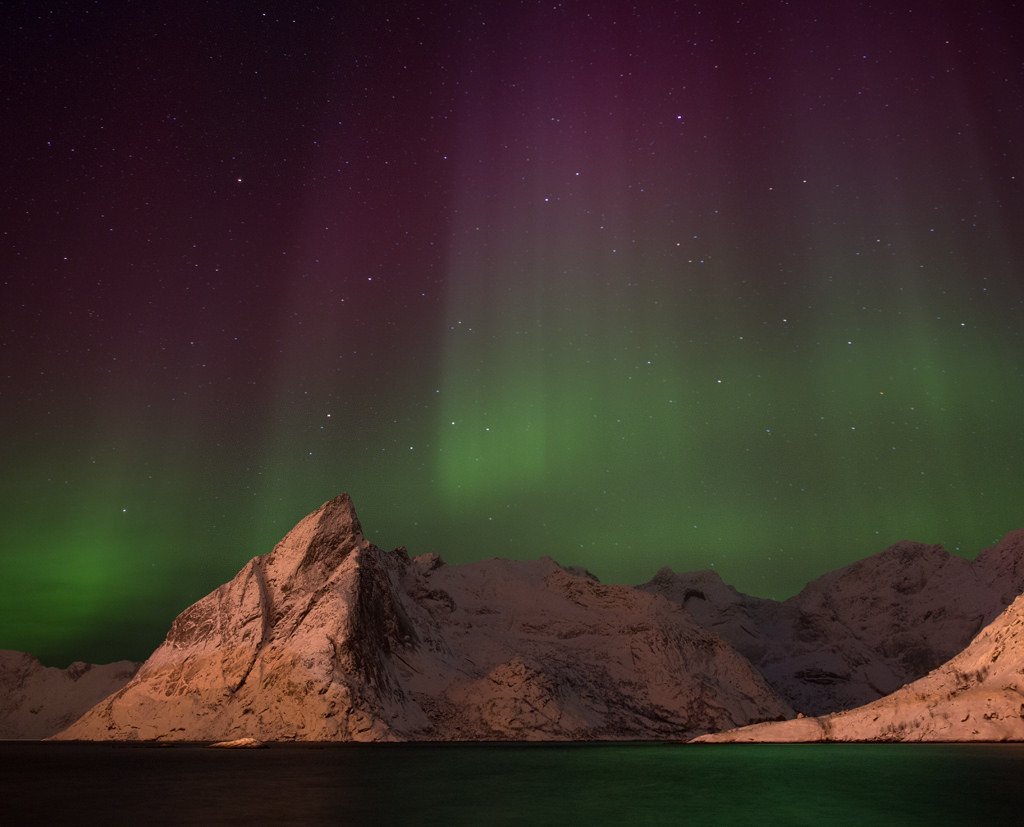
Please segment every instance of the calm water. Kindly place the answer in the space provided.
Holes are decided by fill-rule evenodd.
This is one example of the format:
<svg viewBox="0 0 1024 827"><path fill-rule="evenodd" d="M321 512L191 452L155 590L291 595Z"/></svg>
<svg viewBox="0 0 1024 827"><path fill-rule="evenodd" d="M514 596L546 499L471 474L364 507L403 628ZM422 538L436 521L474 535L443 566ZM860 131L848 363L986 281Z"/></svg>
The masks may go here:
<svg viewBox="0 0 1024 827"><path fill-rule="evenodd" d="M634 745L348 745L221 751L190 747L167 748L54 744L17 744L0 742L0 823L51 822L177 823L576 824L848 824L1018 823L1024 803L1024 745L730 745L708 746Z"/></svg>

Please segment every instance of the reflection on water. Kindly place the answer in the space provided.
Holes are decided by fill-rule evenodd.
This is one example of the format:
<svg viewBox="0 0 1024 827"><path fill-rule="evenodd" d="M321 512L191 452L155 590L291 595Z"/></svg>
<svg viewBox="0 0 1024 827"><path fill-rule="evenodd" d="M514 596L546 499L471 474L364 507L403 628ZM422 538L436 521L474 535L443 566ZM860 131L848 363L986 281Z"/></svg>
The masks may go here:
<svg viewBox="0 0 1024 827"><path fill-rule="evenodd" d="M28 820L139 823L289 823L498 824L630 823L641 824L884 824L1017 821L1024 770L1024 745L371 745L281 746L263 750L218 751L194 747L138 747L99 745L0 743L0 820L11 824Z"/></svg>

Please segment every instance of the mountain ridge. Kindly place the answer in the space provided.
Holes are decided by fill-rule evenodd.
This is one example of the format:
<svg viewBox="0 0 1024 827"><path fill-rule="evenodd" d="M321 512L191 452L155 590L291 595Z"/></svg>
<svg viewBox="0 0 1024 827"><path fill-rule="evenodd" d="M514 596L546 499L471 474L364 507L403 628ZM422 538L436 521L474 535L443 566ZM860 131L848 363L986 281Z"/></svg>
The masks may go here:
<svg viewBox="0 0 1024 827"><path fill-rule="evenodd" d="M349 497L342 494L302 519L269 554L251 559L234 578L179 614L164 641L127 684L57 736L62 739L221 740L250 736L265 740L445 740L678 738L710 729L793 714L745 659L671 602L624 586L602 585L585 573L560 567L550 558L527 562L498 559L450 567L434 554L412 559L403 548L386 553L365 539Z"/></svg>
<svg viewBox="0 0 1024 827"><path fill-rule="evenodd" d="M684 606L708 629L719 634L758 667L767 680L796 710L813 715L856 707L875 700L920 677L957 654L1024 589L1024 530L1011 532L996 545L982 551L974 561L953 555L940 546L901 540L880 552L811 580L799 593L783 601L746 595L729 586L713 571L677 574L665 568L639 589L662 595Z"/></svg>
<svg viewBox="0 0 1024 827"><path fill-rule="evenodd" d="M126 660L99 665L76 661L63 669L45 666L31 654L10 650L0 650L0 740L35 740L54 734L72 723L95 704L125 684L140 665Z"/></svg>
<svg viewBox="0 0 1024 827"><path fill-rule="evenodd" d="M250 559L234 577L177 615L159 646L129 680L130 673L58 737L130 740L229 740L233 738L347 740L673 738L807 713L812 718L866 705L929 673L955 656L1024 589L1024 529L1012 532L969 562L936 545L901 540L878 553L818 577L784 602L744 595L711 570L678 574L665 566L641 586L606 585L581 567L562 566L548 556L529 562L497 558L449 567L436 553L411 558L403 547L386 552L367 540L350 497L343 493L304 517L266 554ZM73 720L66 711L50 731L32 730L41 738Z"/></svg>
<svg viewBox="0 0 1024 827"><path fill-rule="evenodd" d="M704 735L694 740L701 743L724 743L852 741L890 742L949 741L1024 741L1024 595L1021 595L978 634L962 652L925 676L865 706L828 715L753 725L730 731Z"/></svg>

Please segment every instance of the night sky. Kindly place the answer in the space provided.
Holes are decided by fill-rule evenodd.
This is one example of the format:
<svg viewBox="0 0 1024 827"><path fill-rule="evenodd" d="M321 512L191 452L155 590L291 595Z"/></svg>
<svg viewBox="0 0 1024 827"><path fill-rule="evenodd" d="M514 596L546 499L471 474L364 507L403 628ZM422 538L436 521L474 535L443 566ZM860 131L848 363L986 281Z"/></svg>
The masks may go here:
<svg viewBox="0 0 1024 827"><path fill-rule="evenodd" d="M1021 479L1024 435L1024 8L1013 2L446 2L353 4L5 2L0 19L2 165L0 303L0 646L31 651L54 663L146 656L178 612L270 548L302 516L341 491L351 492L369 537L381 546L440 552L449 562L548 554L614 582L644 582L663 564L681 570L713 567L744 592L785 598L811 578L905 538L940 543L968 557L1024 522Z"/></svg>

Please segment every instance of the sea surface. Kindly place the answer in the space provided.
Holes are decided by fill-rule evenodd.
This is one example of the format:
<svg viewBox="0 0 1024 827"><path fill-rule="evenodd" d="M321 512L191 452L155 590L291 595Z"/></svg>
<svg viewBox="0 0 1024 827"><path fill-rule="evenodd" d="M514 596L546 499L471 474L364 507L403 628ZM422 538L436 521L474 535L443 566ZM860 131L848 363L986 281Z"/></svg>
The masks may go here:
<svg viewBox="0 0 1024 827"><path fill-rule="evenodd" d="M0 742L0 823L241 824L309 823L326 824L632 824L1019 824L1024 810L1024 745L661 745L639 744L611 745L364 745L280 746L251 750L213 750L192 746L173 747Z"/></svg>

